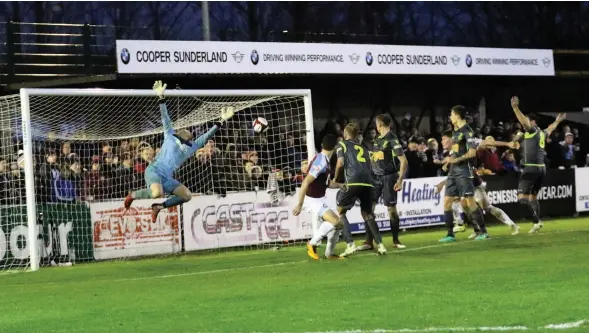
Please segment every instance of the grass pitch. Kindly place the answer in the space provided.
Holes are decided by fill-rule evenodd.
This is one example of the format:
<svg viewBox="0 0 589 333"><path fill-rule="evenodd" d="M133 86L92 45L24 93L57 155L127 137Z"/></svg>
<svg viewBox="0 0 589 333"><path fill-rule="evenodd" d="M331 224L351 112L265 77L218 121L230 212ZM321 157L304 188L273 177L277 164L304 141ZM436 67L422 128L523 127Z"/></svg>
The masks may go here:
<svg viewBox="0 0 589 333"><path fill-rule="evenodd" d="M466 233L460 234L457 244L439 245L436 241L445 234L440 230L403 233L402 239L409 248L399 251L391 250L387 256L380 257L370 253L360 253L344 261L309 261L302 246L274 251L221 252L205 255L187 255L166 258L85 264L66 268L46 268L34 273L0 275L0 332L325 332L329 331L438 332L475 331L490 327L495 330L536 332L555 332L546 325L577 322L564 332L589 332L589 322L578 323L589 318L589 218L547 221L540 234L527 235L531 224L522 224L522 234L511 237L506 226L496 226L489 229L493 238L486 241L468 241Z"/></svg>

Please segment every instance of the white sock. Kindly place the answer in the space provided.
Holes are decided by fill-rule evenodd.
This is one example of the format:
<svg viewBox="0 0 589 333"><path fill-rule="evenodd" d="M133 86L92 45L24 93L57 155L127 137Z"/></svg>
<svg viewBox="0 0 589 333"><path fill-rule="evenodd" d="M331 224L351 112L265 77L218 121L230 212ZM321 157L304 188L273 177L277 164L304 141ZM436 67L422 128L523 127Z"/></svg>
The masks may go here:
<svg viewBox="0 0 589 333"><path fill-rule="evenodd" d="M328 222L323 222L320 226L318 231L316 235L314 235L310 242L311 245L317 246L323 238L324 237L331 231L335 229L334 225Z"/></svg>
<svg viewBox="0 0 589 333"><path fill-rule="evenodd" d="M338 241L339 241L340 231L334 229L327 234L327 246L325 252L325 257L329 257L334 255L334 251Z"/></svg>
<svg viewBox="0 0 589 333"><path fill-rule="evenodd" d="M514 223L506 213L501 209L491 205L489 209L492 215L494 216L500 221L509 226L514 225Z"/></svg>
<svg viewBox="0 0 589 333"><path fill-rule="evenodd" d="M463 212L462 208L459 202L454 202L452 205L454 220L455 221L459 224L463 224L463 220L461 215Z"/></svg>

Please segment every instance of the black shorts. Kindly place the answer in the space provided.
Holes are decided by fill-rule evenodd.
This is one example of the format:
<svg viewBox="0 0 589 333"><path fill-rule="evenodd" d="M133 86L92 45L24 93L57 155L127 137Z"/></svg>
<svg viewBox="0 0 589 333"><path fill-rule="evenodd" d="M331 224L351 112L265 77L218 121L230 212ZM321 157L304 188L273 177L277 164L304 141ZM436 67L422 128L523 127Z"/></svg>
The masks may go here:
<svg viewBox="0 0 589 333"><path fill-rule="evenodd" d="M388 175L377 176L374 178L373 197L373 202L378 202L378 199L382 197L382 201L384 206L388 207L392 207L396 206L397 202L397 193L394 189L394 186L398 178L398 174L390 174Z"/></svg>
<svg viewBox="0 0 589 333"><path fill-rule="evenodd" d="M455 197L459 198L472 197L474 194L474 186L473 179L468 177L456 178L452 178L448 177L447 180L445 194L446 197Z"/></svg>
<svg viewBox="0 0 589 333"><path fill-rule="evenodd" d="M346 191L339 190L336 197L337 206L348 210L352 208L357 200L359 200L361 212L368 213L372 213L372 187L364 186L349 186Z"/></svg>
<svg viewBox="0 0 589 333"><path fill-rule="evenodd" d="M531 195L537 195L539 192L542 186L546 171L545 168L540 168L536 167L532 170L529 168L524 168L524 169L520 177L518 188L518 194Z"/></svg>

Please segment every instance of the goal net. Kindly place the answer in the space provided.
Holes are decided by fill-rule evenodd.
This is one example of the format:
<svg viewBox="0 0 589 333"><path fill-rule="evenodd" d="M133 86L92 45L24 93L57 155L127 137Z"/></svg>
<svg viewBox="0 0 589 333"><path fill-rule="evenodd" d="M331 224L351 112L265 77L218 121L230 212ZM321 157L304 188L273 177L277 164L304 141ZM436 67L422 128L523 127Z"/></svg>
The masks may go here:
<svg viewBox="0 0 589 333"><path fill-rule="evenodd" d="M234 248L244 249L277 246L311 238L310 216L293 217L291 211L295 204L301 162L315 153L309 91L207 91L173 90L166 92L167 109L175 130L186 129L196 138L207 131L219 118L222 107L234 107L236 115L174 173L174 178L192 191L192 201L162 211L154 224L151 219L151 205L166 199L136 200L128 211L122 204L129 191L146 188L144 172L159 151L163 142L162 119L157 96L150 90L50 89L25 89L18 95L3 97L0 101L0 222L0 267L4 270L14 268L65 265L76 262ZM252 120L263 116L269 123L268 131L260 134L252 131Z"/></svg>

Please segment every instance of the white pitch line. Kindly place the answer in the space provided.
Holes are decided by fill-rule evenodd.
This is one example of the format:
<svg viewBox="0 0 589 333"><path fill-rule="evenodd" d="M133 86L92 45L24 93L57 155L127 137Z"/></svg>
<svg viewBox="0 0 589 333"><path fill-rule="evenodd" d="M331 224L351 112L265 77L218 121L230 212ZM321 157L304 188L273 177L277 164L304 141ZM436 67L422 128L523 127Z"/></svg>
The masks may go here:
<svg viewBox="0 0 589 333"><path fill-rule="evenodd" d="M520 325L516 326L492 326L470 327L438 327L416 328L388 329L360 330L327 331L311 332L303 332L306 333L425 333L448 332L481 332L485 331L490 332L500 332L538 330L550 329L559 330L563 330L575 328L579 328L586 323L589 323L589 320L578 320L580 321L555 324L551 324L535 328ZM275 333L286 333L284 332L272 332ZM256 333L264 333L262 332L253 332Z"/></svg>

